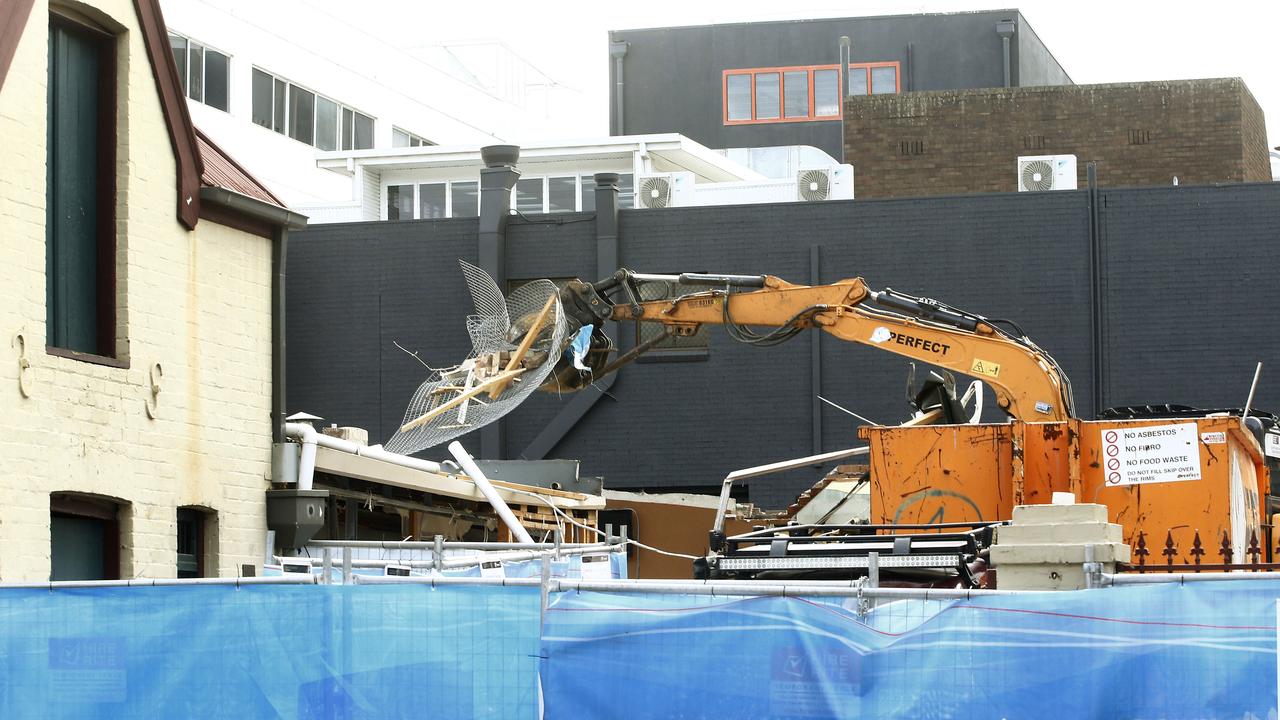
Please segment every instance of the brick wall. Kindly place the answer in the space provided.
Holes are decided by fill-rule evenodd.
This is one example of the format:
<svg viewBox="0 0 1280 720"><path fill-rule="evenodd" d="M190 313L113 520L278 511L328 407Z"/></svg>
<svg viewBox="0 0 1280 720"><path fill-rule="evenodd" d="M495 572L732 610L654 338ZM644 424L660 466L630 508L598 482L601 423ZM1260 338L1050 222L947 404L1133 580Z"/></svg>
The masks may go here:
<svg viewBox="0 0 1280 720"><path fill-rule="evenodd" d="M1079 191L622 211L620 264L638 271L665 272L684 270L774 274L793 282L810 283L810 248L818 246L821 283L861 275L874 287L932 296L980 314L1014 320L1062 365L1073 382L1079 416L1093 417L1090 226L1088 192ZM1280 183L1101 191L1099 216L1104 254L1098 271L1107 319L1102 329L1104 405L1142 403L1243 404L1253 362L1280 354L1269 298L1280 292L1280 246L1272 241L1280 219ZM290 410L306 409L343 424L365 424L387 439L425 369L390 345L390 337L408 338L432 365L457 362L469 349L462 322L470 308L454 258L475 258L475 221L445 220L313 227L291 241L289 293ZM813 448L812 345L805 334L774 349L735 344L721 328L711 328L709 355L701 362L638 363L624 370L610 390L552 452L553 457L581 459L583 474L605 476L606 488L712 489L732 470L807 454ZM821 395L881 423L905 420L906 359L825 336L821 342ZM561 225L512 224L507 268L513 277L593 276L595 259L592 222ZM514 458L569 400L537 393L509 416L507 453ZM784 506L822 473L815 468L749 482L750 500L772 507ZM826 451L857 445L856 420L824 404L819 446ZM1262 383L1256 406L1280 409L1280 386ZM988 390L988 419L1000 420ZM443 448L422 455L443 460Z"/></svg>
<svg viewBox="0 0 1280 720"><path fill-rule="evenodd" d="M0 580L44 580L50 574L50 492L71 491L122 499L121 570L124 577L173 577L176 572L176 508L192 504L217 511L215 561L219 575L236 576L241 563L261 564L266 531L264 497L270 465L271 359L271 241L203 220L193 233L181 228L174 215L175 163L133 5L129 0L95 2L105 14L128 29L122 36L118 162L118 349L128 368L110 367L54 356L45 353L45 102L48 6L37 0L0 97L0 217L0 471ZM163 368L155 419L148 417L145 407L154 364ZM32 366L22 372L31 397L19 393L19 348L12 342L20 334L26 342L21 354Z"/></svg>
<svg viewBox="0 0 1280 720"><path fill-rule="evenodd" d="M961 193L1017 191L1016 162L1018 156L1076 154L1079 186L1084 187L1086 162L1097 161L1100 184L1111 187L1171 185L1175 175L1183 185L1271 180L1262 111L1240 79L1215 79L1121 84L988 89L913 93L852 98L846 101L845 140L846 160L854 165L858 198L898 197Z"/></svg>

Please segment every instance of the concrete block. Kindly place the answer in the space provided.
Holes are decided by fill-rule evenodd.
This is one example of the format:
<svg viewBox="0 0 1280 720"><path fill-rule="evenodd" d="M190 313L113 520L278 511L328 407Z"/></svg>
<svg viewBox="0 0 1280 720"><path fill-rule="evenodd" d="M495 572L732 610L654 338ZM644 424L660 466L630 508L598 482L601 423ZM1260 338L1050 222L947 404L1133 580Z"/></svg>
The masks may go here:
<svg viewBox="0 0 1280 720"><path fill-rule="evenodd" d="M1122 543L1123 530L1122 525L1104 522L1085 522L1064 524L1034 524L1001 526L996 528L997 543L1015 545L1044 544Z"/></svg>
<svg viewBox="0 0 1280 720"><path fill-rule="evenodd" d="M1084 589L1086 585L1082 566L1009 565L1000 567L997 571L997 583L1000 589L1042 590L1062 591Z"/></svg>
<svg viewBox="0 0 1280 720"><path fill-rule="evenodd" d="M998 545L991 547L991 557L993 565L1002 568L1006 565L1077 565L1085 562L1085 544L1017 545ZM1130 547L1125 543L1094 543L1094 561L1101 563L1129 562L1131 553Z"/></svg>
<svg viewBox="0 0 1280 720"><path fill-rule="evenodd" d="M1040 505L1021 505L1014 508L1012 516L1013 525L1080 523L1106 523L1108 518L1107 506L1099 504L1084 504L1062 505L1038 504Z"/></svg>
<svg viewBox="0 0 1280 720"><path fill-rule="evenodd" d="M343 427L330 427L322 428L321 432L326 435L362 445L368 446L369 433L367 429L356 427L345 426Z"/></svg>

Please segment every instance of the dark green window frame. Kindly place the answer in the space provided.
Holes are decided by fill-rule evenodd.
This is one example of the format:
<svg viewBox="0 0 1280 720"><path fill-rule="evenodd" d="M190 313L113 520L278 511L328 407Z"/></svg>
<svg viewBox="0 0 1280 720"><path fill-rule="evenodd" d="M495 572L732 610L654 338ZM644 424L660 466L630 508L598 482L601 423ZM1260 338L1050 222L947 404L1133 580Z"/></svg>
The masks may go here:
<svg viewBox="0 0 1280 720"><path fill-rule="evenodd" d="M47 345L50 353L91 360L100 359L116 363L116 110L116 36L56 14L50 15L49 34L46 207L46 299Z"/></svg>
<svg viewBox="0 0 1280 720"><path fill-rule="evenodd" d="M197 507L178 507L176 515L176 528L177 532L176 543L177 554L176 559L176 578L196 578L209 577L206 562L208 538L208 526L213 515L210 511Z"/></svg>

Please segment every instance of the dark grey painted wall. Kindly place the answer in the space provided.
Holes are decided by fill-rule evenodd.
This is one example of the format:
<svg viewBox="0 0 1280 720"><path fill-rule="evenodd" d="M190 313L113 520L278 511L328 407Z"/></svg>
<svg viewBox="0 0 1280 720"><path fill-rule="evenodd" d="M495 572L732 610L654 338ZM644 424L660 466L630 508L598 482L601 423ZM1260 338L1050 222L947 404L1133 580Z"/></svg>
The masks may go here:
<svg viewBox="0 0 1280 720"><path fill-rule="evenodd" d="M1074 84L1066 71L1059 63L1030 24L1022 20L1019 24L1016 37L1016 44L1018 48L1016 77L1018 86L1045 86Z"/></svg>
<svg viewBox="0 0 1280 720"><path fill-rule="evenodd" d="M977 313L1015 320L1063 365L1074 383L1078 416L1093 416L1090 247L1088 191L622 211L621 263L635 270L665 272L685 269L773 275L809 283L810 247L819 246L822 283L860 274L874 287L932 296ZM1275 308L1280 262L1280 184L1101 190L1100 194L1103 304L1103 405L1170 402L1205 405L1243 405L1254 362L1280 356ZM316 226L291 238L289 289L289 411L311 411L337 423L367 426L374 441L386 441L403 416L403 405L428 371L391 344L396 339L435 366L456 363L470 350L462 322L470 307L455 258L474 260L476 221L451 220ZM711 349L704 362L636 364L624 370L609 392L553 451L552 456L581 459L583 474L603 475L611 488L713 487L730 470L812 452L811 343L803 336L777 348L761 349L736 344L719 328L711 328ZM907 360L828 337L822 339L822 395L882 423L905 420ZM595 268L594 222L534 225L512 218L508 267L512 278L590 276ZM537 393L508 418L508 456L517 455L569 399ZM750 500L769 506L783 506L819 476L816 469L750 484ZM821 448L828 451L857 444L855 420L823 405ZM1280 383L1263 381L1256 406L1280 409Z"/></svg>
<svg viewBox="0 0 1280 720"><path fill-rule="evenodd" d="M611 41L630 43L624 62L624 134L679 132L713 148L806 144L816 146L839 159L841 151L839 120L727 126L723 124L722 73L727 69L838 64L840 36L848 35L853 43L851 62L901 62L901 86L904 92L1003 86L1002 43L994 28L1000 19L1017 18L1019 30L1011 45L1013 85L1060 82L1067 76L1016 9L965 13L729 24L688 27L612 31ZM611 127L617 135L615 63L608 57L609 69Z"/></svg>

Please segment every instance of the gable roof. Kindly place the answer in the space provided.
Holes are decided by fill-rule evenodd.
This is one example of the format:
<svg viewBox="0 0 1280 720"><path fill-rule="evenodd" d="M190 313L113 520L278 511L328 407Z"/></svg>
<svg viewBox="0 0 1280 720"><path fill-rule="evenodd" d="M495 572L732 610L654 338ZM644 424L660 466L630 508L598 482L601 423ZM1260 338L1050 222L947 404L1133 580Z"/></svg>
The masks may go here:
<svg viewBox="0 0 1280 720"><path fill-rule="evenodd" d="M134 0L133 4L155 83L176 166L176 218L184 227L194 230L201 216L201 184L236 193L284 210L282 202L207 138L200 141L191 119L179 78L159 0ZM0 87L2 87L20 39L29 24L34 0L0 0Z"/></svg>
<svg viewBox="0 0 1280 720"><path fill-rule="evenodd" d="M288 209L282 201L202 132L197 127L195 131L202 165L201 184L205 186L225 189L282 209Z"/></svg>

